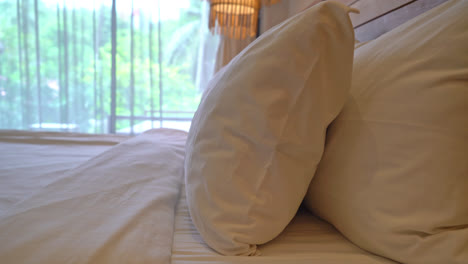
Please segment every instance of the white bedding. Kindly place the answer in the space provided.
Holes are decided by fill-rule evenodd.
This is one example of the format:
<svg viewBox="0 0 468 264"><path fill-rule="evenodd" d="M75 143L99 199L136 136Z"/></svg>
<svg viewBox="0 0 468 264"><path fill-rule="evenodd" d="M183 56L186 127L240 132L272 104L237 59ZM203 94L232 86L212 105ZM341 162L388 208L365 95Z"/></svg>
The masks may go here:
<svg viewBox="0 0 468 264"><path fill-rule="evenodd" d="M72 168L99 154L122 141L128 139L128 136L110 135L91 135L68 133L59 133L14 131L0 130L0 217L5 213L8 208L25 198L32 193L63 176L63 172Z"/></svg>
<svg viewBox="0 0 468 264"><path fill-rule="evenodd" d="M243 256L233 257L220 255L206 245L191 221L186 201L185 191L183 191L177 207L174 239L172 253L172 264L179 264L260 264L287 264L292 263L301 264L390 264L395 262L369 253L359 248L347 240L331 225L317 218L304 209L300 209L296 216L279 237L264 245L258 246L262 256L248 257Z"/></svg>
<svg viewBox="0 0 468 264"><path fill-rule="evenodd" d="M172 130L154 130L122 142L76 167L65 172L59 172L53 177L58 179L17 203L4 212L0 221L0 263L45 263L49 264L76 263L143 263L166 264L170 262L175 207L183 180L183 163L186 133Z"/></svg>
<svg viewBox="0 0 468 264"><path fill-rule="evenodd" d="M225 257L214 252L203 242L191 221L187 208L181 170L186 133L173 130L154 130L119 145L115 145L129 138L125 136L97 136L74 134L42 133L0 131L0 263L154 263L194 264L207 263L305 263L313 264L350 263L395 263L363 251L348 241L331 226L305 211L301 211L281 235L270 243L260 246L261 257Z"/></svg>

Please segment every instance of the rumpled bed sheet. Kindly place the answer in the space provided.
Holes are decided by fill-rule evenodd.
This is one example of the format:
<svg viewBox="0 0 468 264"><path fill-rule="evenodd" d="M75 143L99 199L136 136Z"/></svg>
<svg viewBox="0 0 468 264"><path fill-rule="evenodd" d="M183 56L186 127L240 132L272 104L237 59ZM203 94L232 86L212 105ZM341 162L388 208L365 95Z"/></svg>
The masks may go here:
<svg viewBox="0 0 468 264"><path fill-rule="evenodd" d="M186 132L160 129L152 130L114 146L76 167L66 171L50 170L47 178L56 179L35 191L29 196L6 208L0 215L0 260L1 264L32 263L60 264L67 263L142 263L165 264L170 263L174 224L175 209L183 181L183 163Z"/></svg>

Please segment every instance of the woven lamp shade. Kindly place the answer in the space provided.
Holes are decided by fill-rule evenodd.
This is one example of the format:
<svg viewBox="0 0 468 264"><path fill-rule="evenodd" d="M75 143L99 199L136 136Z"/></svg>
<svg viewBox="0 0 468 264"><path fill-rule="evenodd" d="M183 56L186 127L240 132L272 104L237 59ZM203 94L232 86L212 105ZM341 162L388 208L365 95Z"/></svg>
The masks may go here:
<svg viewBox="0 0 468 264"><path fill-rule="evenodd" d="M259 11L262 5L270 5L278 2L281 0L210 0L210 8L209 27L212 32L234 39L244 39L248 37L255 37L257 34Z"/></svg>

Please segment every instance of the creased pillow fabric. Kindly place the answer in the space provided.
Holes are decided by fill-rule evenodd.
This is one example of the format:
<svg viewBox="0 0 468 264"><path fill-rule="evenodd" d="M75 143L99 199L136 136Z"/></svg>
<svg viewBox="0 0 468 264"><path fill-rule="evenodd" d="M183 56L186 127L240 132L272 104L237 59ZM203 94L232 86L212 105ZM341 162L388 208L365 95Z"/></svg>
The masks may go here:
<svg viewBox="0 0 468 264"><path fill-rule="evenodd" d="M256 245L265 243L273 239L285 228L296 212L305 194L322 154L326 128L342 108L349 91L353 57L354 33L348 14L353 9L338 3L326 2L304 11L267 32L243 51L211 81L193 120L186 147L185 174L188 205L193 222L208 245L220 253L228 255L257 255Z"/></svg>
<svg viewBox="0 0 468 264"><path fill-rule="evenodd" d="M468 263L468 18L468 1L452 0L416 18L356 50L351 91L351 96L340 114L329 128L324 155L305 199L308 206L321 217L330 222L348 238L362 248L403 263L440 264L457 264Z"/></svg>

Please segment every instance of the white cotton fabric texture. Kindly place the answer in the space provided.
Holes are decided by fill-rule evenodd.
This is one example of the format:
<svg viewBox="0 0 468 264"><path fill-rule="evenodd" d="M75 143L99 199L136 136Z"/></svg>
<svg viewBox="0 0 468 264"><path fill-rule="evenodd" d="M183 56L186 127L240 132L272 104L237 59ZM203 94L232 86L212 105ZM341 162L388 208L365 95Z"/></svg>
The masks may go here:
<svg viewBox="0 0 468 264"><path fill-rule="evenodd" d="M178 202L174 225L175 225L171 262L173 264L398 264L386 258L375 255L358 247L347 239L330 224L318 218L304 208L299 210L293 219L280 235L271 241L258 247L262 254L258 257L240 256L227 256L221 255L212 249L206 244L193 224L188 209L184 188L181 192L181 197Z"/></svg>
<svg viewBox="0 0 468 264"><path fill-rule="evenodd" d="M64 176L66 171L75 167L95 156L107 150L111 147L130 137L122 135L95 135L71 133L45 132L39 132L8 130L0 130L0 218L12 207L40 189L59 179Z"/></svg>
<svg viewBox="0 0 468 264"><path fill-rule="evenodd" d="M329 129L324 155L305 199L309 207L322 218L330 222L348 238L362 248L400 262L412 264L468 263L468 18L468 1L452 0L416 18L356 50L350 99Z"/></svg>
<svg viewBox="0 0 468 264"><path fill-rule="evenodd" d="M58 179L46 186L39 188L33 193L11 206L2 213L0 220L0 260L1 264L34 263L54 264L73 263L149 263L170 264L174 224L175 209L183 182L183 167L186 133L181 131L162 129L150 131L112 147L105 151L91 149L90 152L98 151L100 154L65 172L59 170L42 176L36 175L40 179ZM57 149L75 143L51 139L50 144L57 144ZM71 161L73 155L63 154L69 158L57 158L60 160ZM0 145L5 147L9 144L0 136ZM30 162L24 161L39 171L44 170ZM1 178L13 174L2 170ZM5 160L12 167L22 167L13 164L12 160ZM84 144L80 144L82 150L90 150ZM42 142L43 149L47 151L47 143ZM18 184L22 185L28 180L19 180ZM67 163L56 166L66 168ZM35 173L27 172L27 178ZM12 145L21 145L11 140ZM25 176L18 173L17 177ZM33 151L34 146L29 145ZM29 171L25 166L24 171Z"/></svg>
<svg viewBox="0 0 468 264"><path fill-rule="evenodd" d="M220 255L206 245L191 220L186 203L185 188L181 188L174 223L174 233L170 263L175 264L235 264L245 264L249 263L262 264L286 263L303 264L332 264L341 263L358 264L395 263L362 250L350 242L330 225L317 219L310 213L304 210L300 211L284 231L276 239L260 247L262 258L255 258L239 256L228 257ZM1 162L0 175L0 216L12 206L49 184L67 175L56 171L64 172L79 165L111 148L129 137L120 135L92 135L65 133L52 133L21 131L0 131L0 158ZM154 224L166 228L164 221L159 221ZM128 248L127 255L132 256L133 246ZM175 139L179 140L183 139L183 135L179 134ZM158 249L153 248L146 248L153 253ZM171 244L168 240L165 249ZM2 264L7 262L2 259ZM25 255L31 254L25 251Z"/></svg>
<svg viewBox="0 0 468 264"><path fill-rule="evenodd" d="M309 9L267 32L243 51L215 76L211 82L194 117L186 146L185 173L188 206L194 223L206 243L218 252L227 255L258 255L256 245L265 243L273 239L285 228L296 212L305 194L322 154L326 128L341 110L349 91L353 57L354 33L348 14L353 9L341 4L328 1Z"/></svg>

